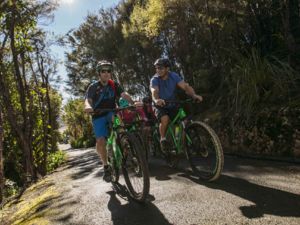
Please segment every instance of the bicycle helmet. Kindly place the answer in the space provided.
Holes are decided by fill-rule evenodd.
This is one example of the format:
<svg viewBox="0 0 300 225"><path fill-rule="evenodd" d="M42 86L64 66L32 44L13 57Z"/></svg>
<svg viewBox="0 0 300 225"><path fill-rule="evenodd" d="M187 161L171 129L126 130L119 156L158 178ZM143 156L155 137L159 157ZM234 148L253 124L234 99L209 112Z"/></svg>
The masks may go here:
<svg viewBox="0 0 300 225"><path fill-rule="evenodd" d="M119 106L121 107L125 107L129 106L129 102L125 99L121 97L119 100Z"/></svg>
<svg viewBox="0 0 300 225"><path fill-rule="evenodd" d="M170 67L171 63L170 63L169 59L165 58L159 58L154 62L154 66L157 66Z"/></svg>
<svg viewBox="0 0 300 225"><path fill-rule="evenodd" d="M96 68L97 72L99 73L103 68L112 69L113 66L111 62L110 64L110 62L105 60L102 60L98 62Z"/></svg>

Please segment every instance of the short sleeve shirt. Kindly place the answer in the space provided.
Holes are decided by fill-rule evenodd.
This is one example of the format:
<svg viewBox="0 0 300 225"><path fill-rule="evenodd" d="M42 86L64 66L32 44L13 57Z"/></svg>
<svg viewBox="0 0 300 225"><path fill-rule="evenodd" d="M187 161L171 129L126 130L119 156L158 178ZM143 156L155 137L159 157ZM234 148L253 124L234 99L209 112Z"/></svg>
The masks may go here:
<svg viewBox="0 0 300 225"><path fill-rule="evenodd" d="M93 83L88 87L85 98L93 100L92 101L92 106L95 111L95 109L108 108L115 108L116 106L116 101L120 96L122 92L124 92L123 88L116 82L114 82L115 88L115 92L112 87L112 86L108 84L104 86L102 84L100 81L96 81L98 82Z"/></svg>
<svg viewBox="0 0 300 225"><path fill-rule="evenodd" d="M168 100L175 100L176 94L175 96L175 91L178 83L182 81L183 80L177 73L173 72L169 72L168 77L166 80L161 79L159 75L155 74L152 78L150 82L150 87L155 88L153 87L158 87L159 91L159 96L161 99Z"/></svg>

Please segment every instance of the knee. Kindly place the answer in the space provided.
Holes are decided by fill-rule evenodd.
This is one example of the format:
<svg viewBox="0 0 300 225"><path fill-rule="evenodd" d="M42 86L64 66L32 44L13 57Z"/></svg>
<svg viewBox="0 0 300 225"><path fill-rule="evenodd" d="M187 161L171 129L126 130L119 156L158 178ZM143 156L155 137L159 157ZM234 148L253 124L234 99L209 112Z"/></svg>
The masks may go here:
<svg viewBox="0 0 300 225"><path fill-rule="evenodd" d="M161 124L164 126L168 125L169 121L169 117L167 116L163 116L161 119Z"/></svg>
<svg viewBox="0 0 300 225"><path fill-rule="evenodd" d="M97 146L101 147L105 146L106 142L105 138L104 137L100 137L99 139L98 137L96 141L97 145Z"/></svg>

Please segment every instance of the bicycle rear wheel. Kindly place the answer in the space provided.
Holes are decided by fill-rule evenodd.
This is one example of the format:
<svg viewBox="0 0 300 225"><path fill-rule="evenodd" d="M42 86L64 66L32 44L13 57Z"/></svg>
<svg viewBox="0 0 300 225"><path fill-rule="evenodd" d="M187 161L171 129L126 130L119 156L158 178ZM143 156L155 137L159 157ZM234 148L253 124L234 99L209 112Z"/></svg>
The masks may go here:
<svg viewBox="0 0 300 225"><path fill-rule="evenodd" d="M129 192L132 198L140 202L144 202L149 194L149 190L150 184L148 167L143 152L142 143L136 138L134 134L127 133L129 134L122 136L121 143L121 147L123 151L123 157L122 169L125 181Z"/></svg>
<svg viewBox="0 0 300 225"><path fill-rule="evenodd" d="M194 121L185 128L186 136L186 154L192 169L195 174L201 178L208 181L212 181L217 179L220 175L223 169L224 159L222 147L219 139L217 135L211 127L204 123L199 121Z"/></svg>
<svg viewBox="0 0 300 225"><path fill-rule="evenodd" d="M146 138L147 154L147 159L148 161L150 156L156 157L161 150L160 149L160 144L159 140L160 138L156 132L151 130L147 136Z"/></svg>

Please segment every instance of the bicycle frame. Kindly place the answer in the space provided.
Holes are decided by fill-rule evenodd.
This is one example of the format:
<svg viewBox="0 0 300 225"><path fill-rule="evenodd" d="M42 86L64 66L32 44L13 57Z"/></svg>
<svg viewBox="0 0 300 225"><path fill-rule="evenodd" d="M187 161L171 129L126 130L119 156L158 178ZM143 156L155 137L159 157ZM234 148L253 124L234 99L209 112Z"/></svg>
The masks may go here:
<svg viewBox="0 0 300 225"><path fill-rule="evenodd" d="M186 159L187 158L193 172L201 178L208 181L216 180L221 174L224 162L224 157L221 143L215 131L206 123L199 121L193 121L190 117L186 117L186 114L182 106L179 106L178 112L173 120L168 124L166 132L166 139L173 142L171 150L167 145L166 149L157 148L165 158L170 167L176 167L178 162L179 157L173 157L185 152ZM155 144L159 146L160 136L158 129L158 124L153 128L152 139L150 144L154 143L154 150L156 150ZM190 102L192 100L179 101L164 101L168 103L182 104Z"/></svg>
<svg viewBox="0 0 300 225"><path fill-rule="evenodd" d="M184 134L185 125L184 118L186 118L186 114L183 108L181 107L180 107L177 114L174 119L170 122L167 129L166 136L167 137L170 135L172 139L175 146L175 150L177 154L179 154L183 152L184 142L184 138L183 134ZM176 137L174 132L176 125L179 128L177 137ZM186 135L184 136L187 137L187 141L191 142L190 138Z"/></svg>
<svg viewBox="0 0 300 225"><path fill-rule="evenodd" d="M117 142L118 134L118 129L120 129L122 124L122 122L120 118L116 115L114 115L113 122L111 130L110 135L107 141L107 149L110 150L110 148L108 148L109 145L112 145L113 156L113 160L116 161L111 163L115 163L117 169L120 169L121 167L122 159L123 157L121 149Z"/></svg>

